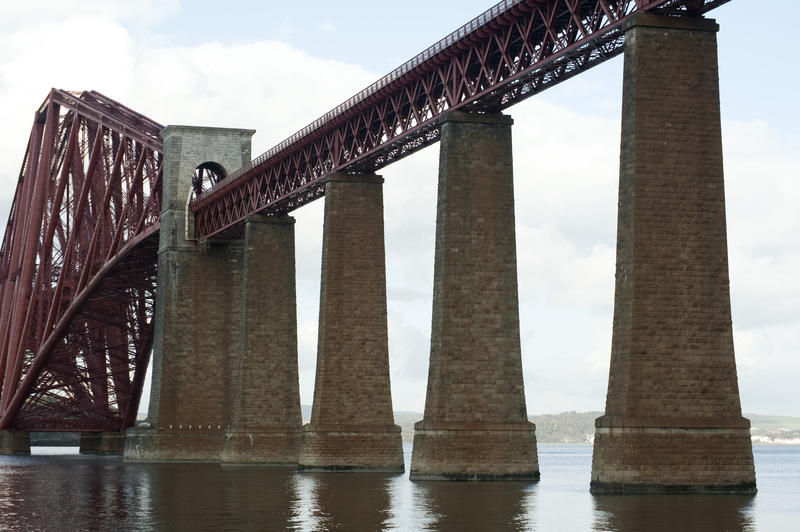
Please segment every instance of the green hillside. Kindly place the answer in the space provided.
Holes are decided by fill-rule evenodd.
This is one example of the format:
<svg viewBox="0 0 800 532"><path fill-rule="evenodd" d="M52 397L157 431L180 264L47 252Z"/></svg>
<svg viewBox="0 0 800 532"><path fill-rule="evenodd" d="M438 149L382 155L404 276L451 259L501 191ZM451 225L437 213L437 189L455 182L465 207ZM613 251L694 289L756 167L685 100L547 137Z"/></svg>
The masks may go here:
<svg viewBox="0 0 800 532"><path fill-rule="evenodd" d="M581 443L589 441L595 430L595 419L604 414L600 412L578 412L570 411L557 414L548 414L529 416L530 421L536 424L536 437L538 442L545 443Z"/></svg>
<svg viewBox="0 0 800 532"><path fill-rule="evenodd" d="M529 419L536 424L536 433L537 441L543 443L582 443L587 441L587 435L594 435L594 419L603 414L599 412L589 412L585 413L569 412L559 414L530 416ZM395 423L401 427L404 441L409 442L413 441L413 424L423 418L423 413L403 411L404 412L395 412Z"/></svg>
<svg viewBox="0 0 800 532"><path fill-rule="evenodd" d="M602 412L577 412L571 411L558 414L546 414L530 416L529 419L536 424L536 438L539 443L587 443L594 434L594 423L596 418L602 415ZM753 414L744 414L745 417L751 420L751 431L756 443L787 443L786 440L800 439L800 417ZM79 433L47 433L31 432L31 445L48 445L69 446L78 445ZM409 443L413 441L414 423L422 419L423 413L407 411L398 411L394 413L395 423L401 427L403 440ZM311 415L311 407L303 404L302 411L304 422L308 422ZM777 438L784 440L778 442Z"/></svg>
<svg viewBox="0 0 800 532"><path fill-rule="evenodd" d="M751 420L751 429L761 431L771 431L783 429L794 431L800 430L800 417L781 416L754 414L744 414L745 417Z"/></svg>
<svg viewBox="0 0 800 532"><path fill-rule="evenodd" d="M594 434L594 425L595 419L603 414L602 412L578 412L570 411L557 414L545 414L529 416L530 420L536 424L536 438L539 443L581 443L588 442L590 437ZM786 437L794 437L794 431L800 431L800 417L781 416L754 414L744 414L751 422L753 435L766 435ZM401 428L404 442L413 442L414 423L421 420L424 416L421 412L403 411L394 412L395 421ZM306 422L310 419L311 406L303 405L303 417Z"/></svg>

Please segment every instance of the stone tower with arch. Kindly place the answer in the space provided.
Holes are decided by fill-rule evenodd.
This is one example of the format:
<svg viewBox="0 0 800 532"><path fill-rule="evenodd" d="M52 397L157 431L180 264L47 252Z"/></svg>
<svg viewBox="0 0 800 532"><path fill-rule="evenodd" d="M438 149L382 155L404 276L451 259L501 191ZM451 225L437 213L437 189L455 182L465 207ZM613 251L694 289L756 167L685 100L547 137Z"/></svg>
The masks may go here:
<svg viewBox="0 0 800 532"><path fill-rule="evenodd" d="M253 130L182 126L169 126L160 133L164 141L161 224L158 261L159 278L155 312L151 394L147 420L128 432L125 451L126 461L183 460L288 463L296 462L301 423L297 366L296 321L294 273L294 220L289 217L250 216L241 237L219 241L197 242L193 237L194 215L186 208L191 197L250 161ZM270 396L263 388L277 389L271 379L283 381L281 398ZM263 271L282 271L286 274L267 279Z"/></svg>

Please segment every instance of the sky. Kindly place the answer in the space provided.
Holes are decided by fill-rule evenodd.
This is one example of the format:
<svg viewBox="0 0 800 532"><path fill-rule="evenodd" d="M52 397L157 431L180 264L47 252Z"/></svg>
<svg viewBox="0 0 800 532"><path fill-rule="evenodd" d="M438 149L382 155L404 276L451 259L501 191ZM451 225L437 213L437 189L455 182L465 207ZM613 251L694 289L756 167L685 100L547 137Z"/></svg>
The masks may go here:
<svg viewBox="0 0 800 532"><path fill-rule="evenodd" d="M235 0L223 3L198 0L42 0L0 4L0 219L6 219L35 111L53 87L71 90L97 90L163 124L254 128L253 156L262 153L492 5L491 0L377 2L308 0L302 3ZM608 376L613 308L622 64L620 56L506 111L513 116L516 227L523 368L528 414L604 410ZM772 0L768 9L755 10L753 1L733 0L710 14L720 23L719 58L733 327L743 412L800 416L800 139L793 21L800 19L800 2ZM424 410L431 324L438 146L433 146L383 169L390 362L394 410ZM295 211L299 358L301 403L311 405L315 373L323 200Z"/></svg>

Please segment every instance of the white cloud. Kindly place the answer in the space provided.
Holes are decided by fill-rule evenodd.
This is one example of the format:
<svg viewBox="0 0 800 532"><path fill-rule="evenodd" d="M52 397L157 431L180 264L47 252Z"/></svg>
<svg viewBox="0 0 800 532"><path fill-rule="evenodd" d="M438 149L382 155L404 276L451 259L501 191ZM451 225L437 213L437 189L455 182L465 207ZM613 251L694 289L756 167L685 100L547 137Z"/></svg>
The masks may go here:
<svg viewBox="0 0 800 532"><path fill-rule="evenodd" d="M746 329L778 322L792 322L800 325L800 285L796 272L800 270L800 186L798 166L800 150L800 137L783 138L763 122L733 122L725 122L726 189L727 201L730 268L735 326Z"/></svg>
<svg viewBox="0 0 800 532"><path fill-rule="evenodd" d="M515 119L514 134L515 188L518 224L526 226L553 225L565 233L565 237L585 253L597 243L602 242L613 247L615 240L617 187L618 182L620 118L612 120L591 114L581 114L562 104L555 104L545 95L522 103L509 111Z"/></svg>
<svg viewBox="0 0 800 532"><path fill-rule="evenodd" d="M796 392L796 384L800 371L800 281L797 274L800 269L800 172L800 137L783 135L762 121L744 122L727 120L723 125L725 158L729 253L734 336L743 410L750 412L774 412L789 415L800 413L800 397Z"/></svg>
<svg viewBox="0 0 800 532"><path fill-rule="evenodd" d="M12 30L0 32L0 97L4 127L0 129L0 158L4 163L0 168L0 215L5 220L23 157L34 114L52 87L67 89L95 88L112 96L128 92L134 71L133 44L126 30L109 16L76 14L59 21L46 17L35 24L15 26Z"/></svg>
<svg viewBox="0 0 800 532"><path fill-rule="evenodd" d="M143 108L155 119L171 123L194 124L227 127L250 127L258 130L253 140L254 155L267 149L314 120L371 82L375 75L357 66L315 58L276 40L246 44L232 44L211 43L189 48L160 48L144 52L137 63L135 75L137 81L129 100Z"/></svg>

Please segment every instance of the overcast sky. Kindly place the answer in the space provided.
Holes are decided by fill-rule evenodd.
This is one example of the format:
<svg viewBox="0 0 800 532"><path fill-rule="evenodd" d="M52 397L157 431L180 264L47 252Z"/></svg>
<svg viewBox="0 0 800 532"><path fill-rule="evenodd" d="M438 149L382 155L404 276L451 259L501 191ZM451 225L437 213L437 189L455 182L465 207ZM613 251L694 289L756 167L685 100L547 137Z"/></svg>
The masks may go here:
<svg viewBox="0 0 800 532"><path fill-rule="evenodd" d="M0 4L0 219L6 219L34 113L51 88L100 91L161 123L257 129L252 155L260 154L490 6L492 0L374 2L346 1L269 2L238 0L224 2L144 0L41 0ZM622 64L620 57L508 110L513 119L521 339L528 412L532 414L604 409L609 364L613 302ZM800 170L800 143L794 25L800 18L800 2L776 0L760 11L746 0L734 0L711 13L719 22L720 69L733 321L743 411L800 416ZM424 409L430 334L438 147L434 146L384 169L390 359L395 410ZM319 201L293 213L297 219L298 330L301 401L311 405L314 386L323 202Z"/></svg>

